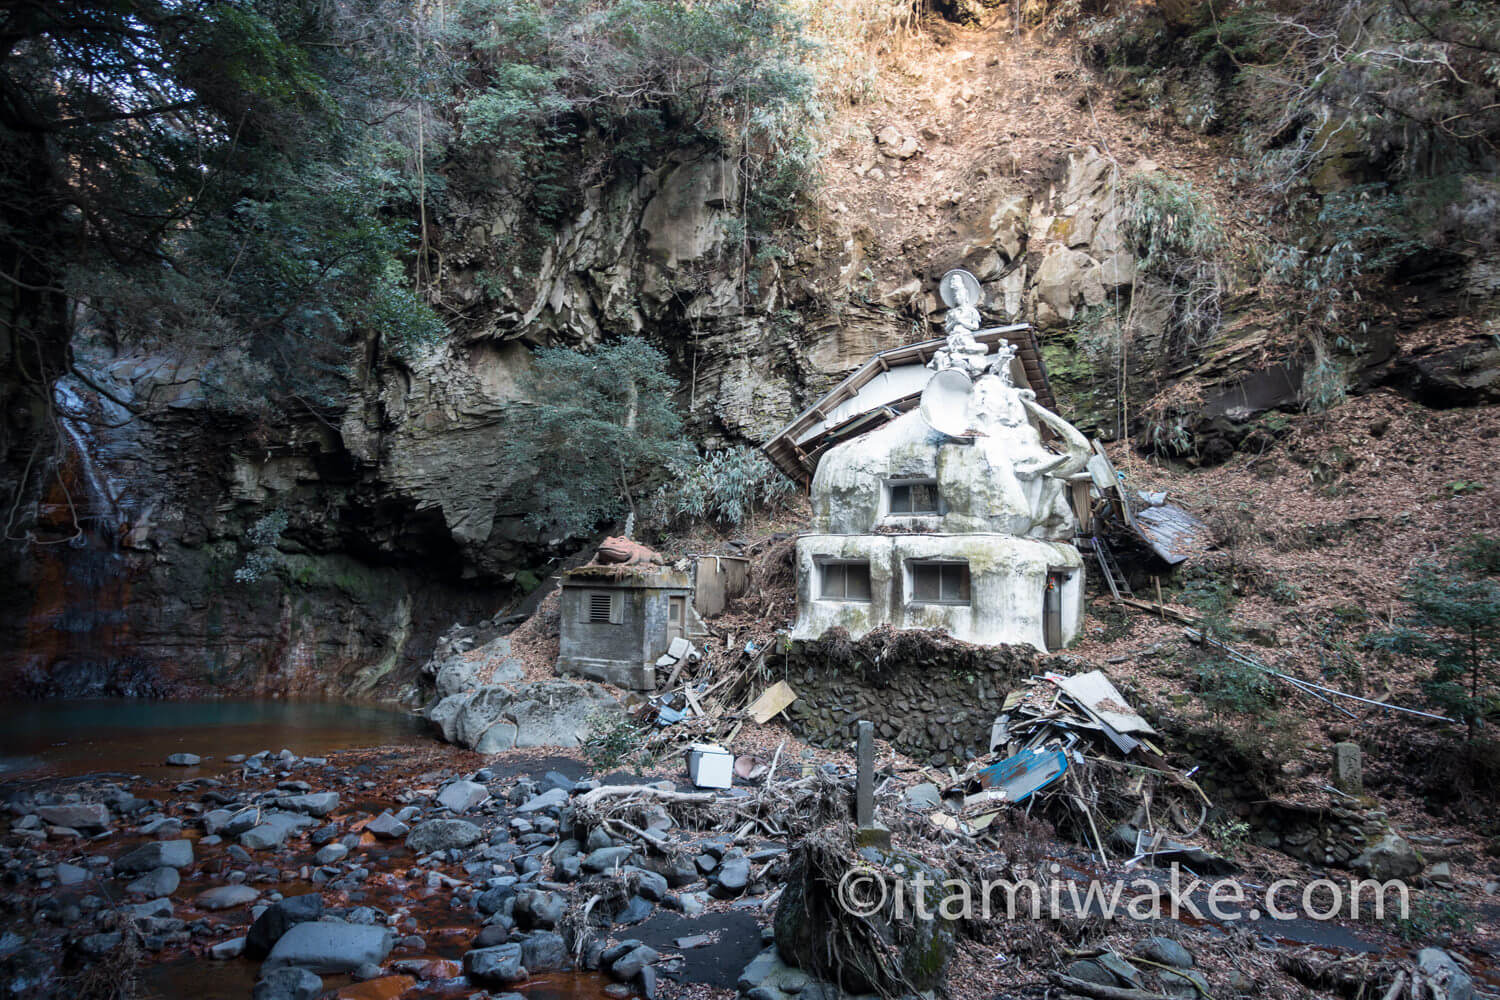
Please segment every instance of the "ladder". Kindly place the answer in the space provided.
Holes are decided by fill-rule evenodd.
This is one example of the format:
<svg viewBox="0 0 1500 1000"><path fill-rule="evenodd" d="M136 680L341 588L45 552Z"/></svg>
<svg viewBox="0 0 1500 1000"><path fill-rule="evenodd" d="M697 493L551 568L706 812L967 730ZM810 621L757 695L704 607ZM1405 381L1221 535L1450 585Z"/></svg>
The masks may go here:
<svg viewBox="0 0 1500 1000"><path fill-rule="evenodd" d="M1104 538L1097 534L1083 540L1086 545L1093 550L1107 586L1115 599L1133 596L1133 592L1125 575L1121 570Z"/></svg>

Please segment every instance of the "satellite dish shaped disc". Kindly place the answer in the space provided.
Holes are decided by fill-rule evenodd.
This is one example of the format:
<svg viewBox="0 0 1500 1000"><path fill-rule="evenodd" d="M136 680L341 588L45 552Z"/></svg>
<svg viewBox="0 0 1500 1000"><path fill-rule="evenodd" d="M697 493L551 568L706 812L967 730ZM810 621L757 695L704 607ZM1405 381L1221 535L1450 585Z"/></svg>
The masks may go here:
<svg viewBox="0 0 1500 1000"><path fill-rule="evenodd" d="M966 296L965 304L978 306L982 298L982 291L979 281L973 274L962 268L956 268L945 273L939 281L939 292L944 305L950 309L960 304L956 297L952 279L957 276Z"/></svg>
<svg viewBox="0 0 1500 1000"><path fill-rule="evenodd" d="M925 423L934 430L953 438L968 439L973 437L969 424L969 404L974 385L968 375L956 369L947 369L936 373L928 382L920 397L920 414Z"/></svg>

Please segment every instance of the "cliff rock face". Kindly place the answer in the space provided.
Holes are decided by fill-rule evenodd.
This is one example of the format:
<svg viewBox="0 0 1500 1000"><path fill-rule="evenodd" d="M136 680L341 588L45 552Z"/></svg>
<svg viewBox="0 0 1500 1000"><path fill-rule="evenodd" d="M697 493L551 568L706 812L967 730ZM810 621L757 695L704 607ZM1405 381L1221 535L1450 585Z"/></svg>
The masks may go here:
<svg viewBox="0 0 1500 1000"><path fill-rule="evenodd" d="M450 341L402 359L370 349L336 421L294 416L270 422L233 414L203 390L199 372L187 359L80 352L95 381L119 399L153 404L138 417L76 380L58 388L68 412L56 460L32 479L41 544L10 547L16 561L0 626L15 654L5 665L18 689L39 693L255 691L395 694L410 687L438 632L456 622L488 618L517 594L516 571L542 568L558 550L506 502L507 487L530 470L503 467L497 458L503 407L519 398L534 344L587 347L613 335L645 334L670 352L680 384L679 405L702 443L761 442L872 352L936 334L929 278L906 258L879 258L848 222L806 225L781 261L748 259L732 235L742 193L732 165L702 150L683 150L636 180L595 189L575 216L517 250L517 218L477 193L457 202L441 248L444 265L432 294L458 315ZM1113 170L1090 150L1069 158L1060 195L1004 182L978 211L954 209L965 223L911 255L942 269L964 258L979 270L995 313L1063 318L1098 295L1108 268L1130 269L1119 253ZM1031 282L1024 263L1038 231L1065 230L1073 236L1051 247Z"/></svg>

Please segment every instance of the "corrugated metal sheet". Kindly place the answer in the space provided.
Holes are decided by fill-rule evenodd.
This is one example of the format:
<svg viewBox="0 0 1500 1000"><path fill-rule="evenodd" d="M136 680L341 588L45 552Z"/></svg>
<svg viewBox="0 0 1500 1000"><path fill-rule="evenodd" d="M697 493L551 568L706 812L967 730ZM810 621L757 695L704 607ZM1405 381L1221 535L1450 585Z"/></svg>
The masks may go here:
<svg viewBox="0 0 1500 1000"><path fill-rule="evenodd" d="M1135 511L1133 520L1136 533L1166 562L1175 565L1206 549L1212 538L1205 524L1176 506L1165 504Z"/></svg>
<svg viewBox="0 0 1500 1000"><path fill-rule="evenodd" d="M928 376L922 369L935 352L946 345L944 337L878 352L763 445L763 451L782 472L797 482L810 483L820 452L838 441L865 432L913 407ZM1036 393L1038 403L1055 413L1056 407L1034 332L1024 323L981 330L974 336L989 348L1005 341L1017 348L1018 376L1024 375L1025 384ZM896 379L884 378L896 369L915 366L910 386L895 386ZM866 404L838 409L854 400L867 385L871 390Z"/></svg>

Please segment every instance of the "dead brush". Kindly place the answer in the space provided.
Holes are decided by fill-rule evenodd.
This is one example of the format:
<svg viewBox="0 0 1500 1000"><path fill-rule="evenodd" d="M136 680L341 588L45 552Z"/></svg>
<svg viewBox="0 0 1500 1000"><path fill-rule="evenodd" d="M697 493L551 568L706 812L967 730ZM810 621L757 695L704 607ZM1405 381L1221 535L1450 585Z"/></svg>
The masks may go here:
<svg viewBox="0 0 1500 1000"><path fill-rule="evenodd" d="M129 919L121 915L116 922L122 933L120 942L108 952L66 979L58 995L67 995L74 1000L132 1000L139 995L139 969L144 957L141 936Z"/></svg>
<svg viewBox="0 0 1500 1000"><path fill-rule="evenodd" d="M591 939L602 934L612 924L614 916L625 907L638 882L638 877L629 873L620 875L598 876L585 880L579 887L585 891L572 896L574 901L558 923L557 931L566 942L572 942L575 960L579 960Z"/></svg>

